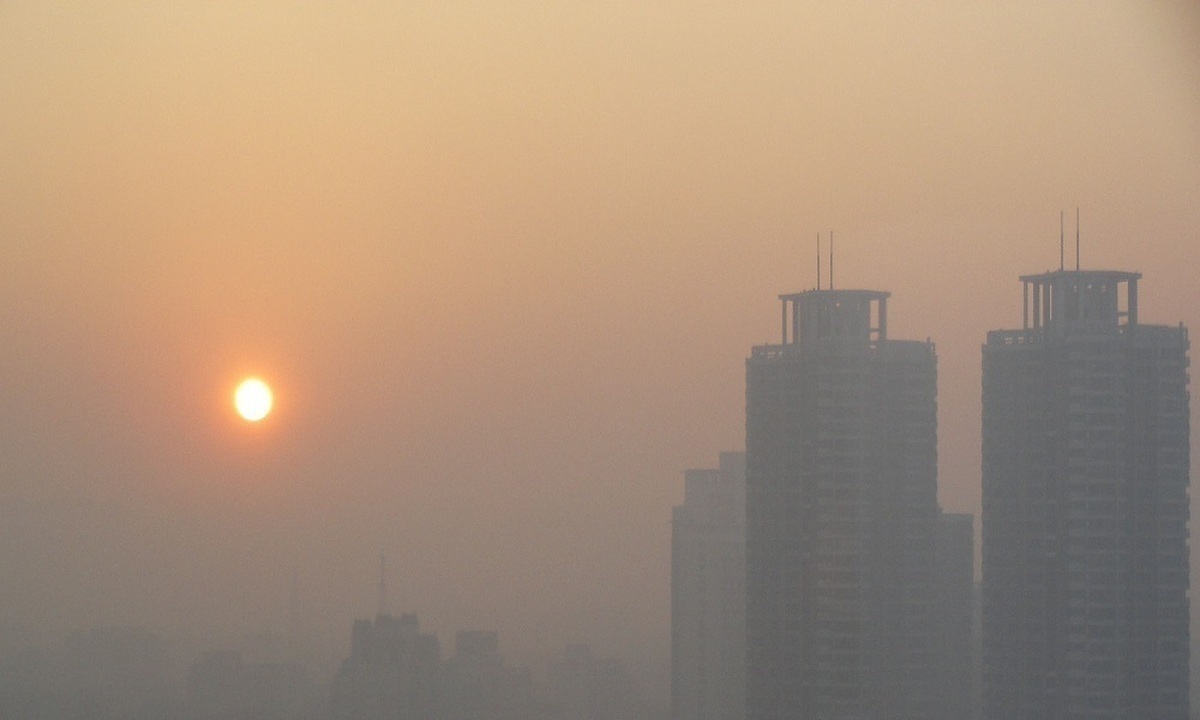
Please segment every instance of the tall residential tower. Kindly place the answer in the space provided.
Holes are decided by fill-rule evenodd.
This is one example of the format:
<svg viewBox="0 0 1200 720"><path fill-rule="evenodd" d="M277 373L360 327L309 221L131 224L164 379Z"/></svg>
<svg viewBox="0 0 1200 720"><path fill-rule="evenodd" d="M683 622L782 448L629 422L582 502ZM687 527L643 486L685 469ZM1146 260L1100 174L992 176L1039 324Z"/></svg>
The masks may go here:
<svg viewBox="0 0 1200 720"><path fill-rule="evenodd" d="M936 356L930 341L894 341L887 336L887 292L821 289L782 296L781 344L755 347L747 362L746 437L747 487L746 708L748 720L827 720L937 717L934 685L938 639L935 603L938 506L936 496Z"/></svg>
<svg viewBox="0 0 1200 720"><path fill-rule="evenodd" d="M988 720L1055 720L1066 718L1186 720L1189 712L1188 501L1189 467L1188 330L1139 323L1138 273L1062 270L1024 277L1024 327L990 332L983 348L983 547L984 707Z"/></svg>

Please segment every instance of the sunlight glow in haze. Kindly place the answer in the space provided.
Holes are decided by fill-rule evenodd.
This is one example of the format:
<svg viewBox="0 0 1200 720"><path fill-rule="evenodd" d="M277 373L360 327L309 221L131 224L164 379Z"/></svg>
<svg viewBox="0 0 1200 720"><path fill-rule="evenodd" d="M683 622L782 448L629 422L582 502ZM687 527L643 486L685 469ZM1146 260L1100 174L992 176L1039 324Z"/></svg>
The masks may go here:
<svg viewBox="0 0 1200 720"><path fill-rule="evenodd" d="M273 395L269 386L259 378L250 378L243 381L238 387L234 395L234 403L239 415L248 421L257 422L265 418L271 410L273 403Z"/></svg>

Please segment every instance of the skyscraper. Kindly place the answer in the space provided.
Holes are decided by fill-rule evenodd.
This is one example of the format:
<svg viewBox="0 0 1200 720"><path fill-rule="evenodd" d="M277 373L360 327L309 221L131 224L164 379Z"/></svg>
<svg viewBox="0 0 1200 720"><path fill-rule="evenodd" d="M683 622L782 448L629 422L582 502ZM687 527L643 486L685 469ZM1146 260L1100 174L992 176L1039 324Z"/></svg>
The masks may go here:
<svg viewBox="0 0 1200 720"><path fill-rule="evenodd" d="M672 510L672 720L740 720L744 717L745 661L745 453L722 451L718 468L685 470L685 496L683 504Z"/></svg>
<svg viewBox="0 0 1200 720"><path fill-rule="evenodd" d="M932 343L887 338L887 292L820 289L780 296L783 311L781 344L754 347L747 364L746 434L747 488L746 708L748 720L820 720L934 717L933 684L937 666L934 604L936 541L936 357Z"/></svg>
<svg viewBox="0 0 1200 720"><path fill-rule="evenodd" d="M1189 435L1187 329L1139 323L1137 272L1059 271L1024 277L1024 327L990 332L983 348L983 594L985 713L990 720L1079 718L1183 720L1189 715L1188 536Z"/></svg>

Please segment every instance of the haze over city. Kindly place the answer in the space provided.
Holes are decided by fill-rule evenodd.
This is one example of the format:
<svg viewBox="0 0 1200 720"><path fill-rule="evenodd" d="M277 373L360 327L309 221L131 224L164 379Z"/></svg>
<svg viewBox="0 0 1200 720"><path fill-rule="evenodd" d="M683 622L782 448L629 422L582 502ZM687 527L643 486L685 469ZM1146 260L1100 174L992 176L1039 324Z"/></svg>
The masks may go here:
<svg viewBox="0 0 1200 720"><path fill-rule="evenodd" d="M55 642L73 630L128 624L203 650L258 632L288 633L293 596L301 640L318 655L345 656L351 620L376 613L380 553L388 556L388 605L448 639L457 628L497 629L506 660L538 668L581 641L661 682L669 665L670 515L682 494L682 472L745 444L745 361L752 346L779 340L778 294L816 287L816 237L835 236L835 286L891 291L891 332L937 343L939 499L947 511L980 513L980 347L987 331L1021 324L1021 275L1059 268L1060 213L1065 212L1066 264L1073 267L1078 207L1082 268L1140 271L1144 321L1200 326L1200 6L1184 0L974 4L933 0L914 3L380 3L0 3L0 573L0 646ZM276 396L270 417L251 426L234 413L233 388L249 374L267 379Z"/></svg>

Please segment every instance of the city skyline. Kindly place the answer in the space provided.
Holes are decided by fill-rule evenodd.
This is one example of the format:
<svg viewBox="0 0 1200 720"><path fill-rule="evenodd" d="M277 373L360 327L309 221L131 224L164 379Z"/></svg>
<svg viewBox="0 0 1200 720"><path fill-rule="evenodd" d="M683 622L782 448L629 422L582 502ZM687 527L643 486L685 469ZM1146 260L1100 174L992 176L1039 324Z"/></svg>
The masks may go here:
<svg viewBox="0 0 1200 720"><path fill-rule="evenodd" d="M1160 322L1200 327L1193 279L1200 275L1200 12L1193 3L1073 2L985 9L948 1L912 5L759 3L747 8L501 3L486 8L284 5L4 3L0 16L0 316L6 345L0 360L0 636L54 641L79 628L134 624L193 641L286 629L294 587L299 619L316 644L341 652L349 619L374 612L378 554L386 553L394 607L417 612L428 628L495 627L518 666L542 666L576 640L666 680L669 649L669 509L680 501L679 471L744 442L744 350L777 336L778 320L763 301L782 288L816 287L816 234L836 236L837 287L885 287L904 300L891 334L937 341L939 357L939 498L946 511L980 512L980 348L989 330L1015 325L1011 277L1059 266L1059 212L1073 251L1075 207L1080 207L1083 269L1128 268L1146 277L1142 308ZM266 432L248 433L228 404L234 381L253 372L271 382L277 402Z"/></svg>

